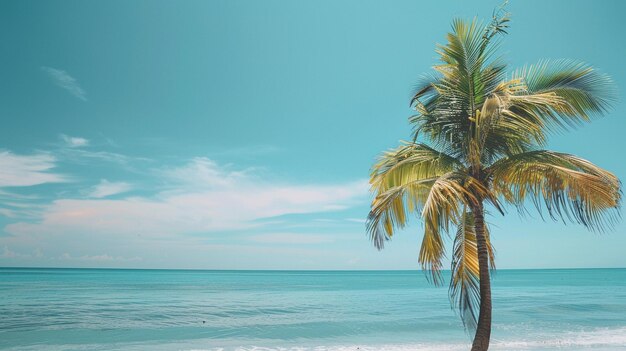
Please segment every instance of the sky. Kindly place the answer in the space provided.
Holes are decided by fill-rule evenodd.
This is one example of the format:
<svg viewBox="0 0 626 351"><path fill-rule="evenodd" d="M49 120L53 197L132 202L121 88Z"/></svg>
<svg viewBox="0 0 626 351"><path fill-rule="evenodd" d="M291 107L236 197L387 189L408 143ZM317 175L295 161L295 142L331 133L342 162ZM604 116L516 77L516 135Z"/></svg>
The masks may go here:
<svg viewBox="0 0 626 351"><path fill-rule="evenodd" d="M146 1L0 1L0 78L0 266L228 269L416 269L423 226L417 218L379 253L365 235L365 221L371 199L367 181L370 167L380 153L411 137L409 98L419 78L436 64L435 45L443 42L453 18L488 18L500 1L328 1L278 0ZM619 1L511 1L508 7L513 22L500 50L513 69L547 59L571 58L587 62L614 79L621 97L609 114L578 130L552 136L548 148L582 156L626 179L625 92L626 23L622 18L626 3ZM536 214L522 218L512 209L505 216L489 216L498 268L626 267L626 223L605 234L591 233L581 226L541 220Z"/></svg>

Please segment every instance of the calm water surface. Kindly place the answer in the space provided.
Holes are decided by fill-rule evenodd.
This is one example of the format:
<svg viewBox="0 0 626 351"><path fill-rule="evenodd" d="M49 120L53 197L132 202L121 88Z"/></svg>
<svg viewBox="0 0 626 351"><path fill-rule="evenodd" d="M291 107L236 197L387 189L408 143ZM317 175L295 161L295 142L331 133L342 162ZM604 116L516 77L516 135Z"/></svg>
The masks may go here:
<svg viewBox="0 0 626 351"><path fill-rule="evenodd" d="M428 284L421 272L403 271L349 272L305 271L224 271L39 269L0 268L0 349L7 350L343 350L468 350L469 339L448 301L447 288L437 288ZM492 350L626 350L626 269L592 269L584 270L499 270L494 278L494 323L492 337Z"/></svg>

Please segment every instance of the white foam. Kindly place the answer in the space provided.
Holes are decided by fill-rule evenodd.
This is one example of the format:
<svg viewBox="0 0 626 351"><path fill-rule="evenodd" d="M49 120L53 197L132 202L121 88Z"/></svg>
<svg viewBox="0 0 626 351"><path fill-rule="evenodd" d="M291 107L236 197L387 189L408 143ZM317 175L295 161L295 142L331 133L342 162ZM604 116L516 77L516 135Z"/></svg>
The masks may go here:
<svg viewBox="0 0 626 351"><path fill-rule="evenodd" d="M621 328L613 328L597 329L593 331L573 332L569 332L553 337L539 336L539 338L530 340L496 341L492 344L499 349L508 350L513 348L518 349L530 350L540 348L565 348L598 347L626 347L626 327Z"/></svg>
<svg viewBox="0 0 626 351"><path fill-rule="evenodd" d="M529 335L527 339L500 340L492 339L490 350L496 351L548 350L555 349L568 350L594 348L596 350L626 350L626 327L620 328L608 328L579 332L566 332L558 334ZM470 348L470 343L412 343L407 344L367 345L356 344L348 345L308 346L270 347L256 346L225 348L195 349L187 349L187 351L314 351L466 351Z"/></svg>

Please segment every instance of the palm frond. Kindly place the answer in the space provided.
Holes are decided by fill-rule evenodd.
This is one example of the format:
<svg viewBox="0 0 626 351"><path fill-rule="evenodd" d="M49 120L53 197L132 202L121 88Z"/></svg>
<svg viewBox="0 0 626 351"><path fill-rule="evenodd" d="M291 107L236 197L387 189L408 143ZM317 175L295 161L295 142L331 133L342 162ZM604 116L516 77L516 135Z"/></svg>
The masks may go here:
<svg viewBox="0 0 626 351"><path fill-rule="evenodd" d="M379 160L373 167L370 176L371 188L375 195L371 207L366 226L370 237L378 249L382 249L385 242L393 236L394 228L403 228L407 221L408 212L420 213L428 197L430 189L438 177L461 167L461 163L454 158L425 145L413 143L404 143L395 149L383 153Z"/></svg>
<svg viewBox="0 0 626 351"><path fill-rule="evenodd" d="M490 39L498 34L508 34L507 30L509 27L508 23L510 22L510 13L506 11L506 7L508 4L508 0L505 0L501 5L494 9L492 16L492 19L484 35L486 39Z"/></svg>
<svg viewBox="0 0 626 351"><path fill-rule="evenodd" d="M616 90L614 84L608 75L600 73L587 64L571 60L544 60L535 65L527 66L515 72L512 77L522 79L527 87L528 95L554 96L560 98L560 103L552 106L549 111L540 111L547 125L551 128L565 128L578 126L583 122L589 121L591 117L605 113L616 99Z"/></svg>
<svg viewBox="0 0 626 351"><path fill-rule="evenodd" d="M545 122L542 114L551 113L552 109L561 108L566 102L557 95L550 93L529 94L525 85L521 79L512 79L498 84L484 102L472 120L475 124L474 135L480 155L474 155L474 161L489 164L499 156L507 156L524 152L531 150L536 145L543 145L547 141L544 128Z"/></svg>
<svg viewBox="0 0 626 351"><path fill-rule="evenodd" d="M436 150L424 144L404 142L398 147L382 154L378 161L373 167L370 176L370 182L373 191L383 192L395 186L406 184L415 180L425 179L442 175L446 173L462 167L462 163L457 159L442 152Z"/></svg>
<svg viewBox="0 0 626 351"><path fill-rule="evenodd" d="M543 150L524 153L501 159L487 169L493 188L494 193L502 197L508 202L522 208L526 199L530 199L540 213L544 205L552 219L559 218L581 224L593 230L603 231L607 226L611 226L619 216L618 208L621 201L621 183L615 175L583 159L572 155Z"/></svg>
<svg viewBox="0 0 626 351"><path fill-rule="evenodd" d="M499 59L493 56L498 44L493 40L496 34L502 33L508 20L495 15L494 21L486 26L475 20L469 22L457 19L453 21L452 30L447 36L447 43L437 47L441 63L434 67L437 73L418 89L411 100L411 105L415 107L418 113L409 120L414 126L414 140L420 133L434 143L436 147L459 159L465 154L468 148L468 136L471 126L469 118L473 116L476 110L504 77L506 65Z"/></svg>
<svg viewBox="0 0 626 351"><path fill-rule="evenodd" d="M372 202L371 207L366 223L367 231L376 248L381 249L384 247L384 243L392 237L394 232L395 228L402 228L406 225L409 212L419 212L426 200L430 189L437 178L435 177L411 181L391 188L383 192L377 194Z"/></svg>
<svg viewBox="0 0 626 351"><path fill-rule="evenodd" d="M451 264L451 277L449 289L450 300L453 308L458 308L459 314L467 331L474 331L477 325L478 311L480 304L479 270L476 234L474 224L474 217L471 211L466 210L463 215L463 219L458 227L455 237L453 247L453 252ZM489 262L492 269L495 269L495 263L494 250L490 242L489 231L485 228L489 258Z"/></svg>
<svg viewBox="0 0 626 351"><path fill-rule="evenodd" d="M435 284L439 284L441 280L440 273L443 254L443 245L441 237L442 232L449 232L449 225L460 225L464 217L465 208L484 199L488 199L500 210L498 202L488 189L482 185L479 181L465 173L451 172L436 179L430 188L427 198L423 206L422 215L425 225L425 232L421 247L418 261L422 266L423 270L430 272L430 277Z"/></svg>

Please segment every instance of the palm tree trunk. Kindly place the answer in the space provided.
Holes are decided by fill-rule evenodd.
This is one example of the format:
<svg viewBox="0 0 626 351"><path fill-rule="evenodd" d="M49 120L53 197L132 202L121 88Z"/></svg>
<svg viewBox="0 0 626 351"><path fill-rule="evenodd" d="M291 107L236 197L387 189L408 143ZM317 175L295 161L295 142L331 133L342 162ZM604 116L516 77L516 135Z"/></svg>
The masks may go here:
<svg viewBox="0 0 626 351"><path fill-rule="evenodd" d="M474 216L476 237L479 268L480 290L480 305L478 322L474 339L471 351L487 351L489 347L492 317L492 308L488 251L484 218L484 210L482 202L479 202L473 206L472 211Z"/></svg>

